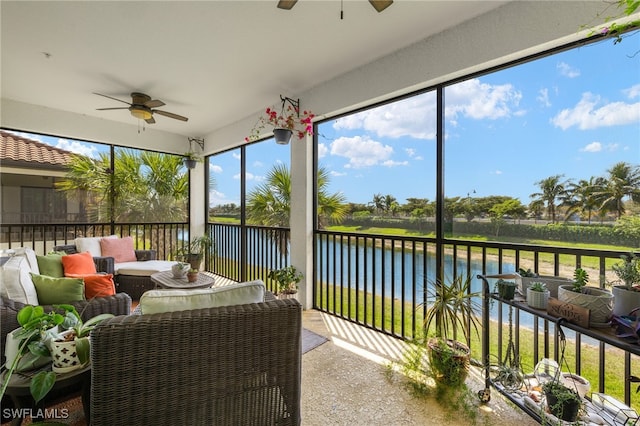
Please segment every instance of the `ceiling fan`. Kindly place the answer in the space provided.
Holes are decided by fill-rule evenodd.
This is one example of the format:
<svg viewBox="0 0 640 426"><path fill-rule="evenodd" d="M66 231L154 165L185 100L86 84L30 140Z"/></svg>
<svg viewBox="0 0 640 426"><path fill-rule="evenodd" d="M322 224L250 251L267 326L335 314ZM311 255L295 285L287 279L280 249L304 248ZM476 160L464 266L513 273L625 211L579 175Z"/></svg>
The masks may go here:
<svg viewBox="0 0 640 426"><path fill-rule="evenodd" d="M146 123L151 124L156 123L153 114L156 113L171 118L183 121L188 121L187 117L182 116L162 110L154 109L165 105L165 103L156 99L152 101L151 97L145 94L137 92L132 92L131 95L132 101L130 102L125 101L106 95L94 92L94 94L118 101L129 105L129 107L98 108L97 110L109 110L128 109L132 116L145 121Z"/></svg>
<svg viewBox="0 0 640 426"><path fill-rule="evenodd" d="M369 0L370 4L374 7L377 12L381 12L393 3L393 0ZM289 10L295 5L298 0L279 0L277 7L282 9Z"/></svg>

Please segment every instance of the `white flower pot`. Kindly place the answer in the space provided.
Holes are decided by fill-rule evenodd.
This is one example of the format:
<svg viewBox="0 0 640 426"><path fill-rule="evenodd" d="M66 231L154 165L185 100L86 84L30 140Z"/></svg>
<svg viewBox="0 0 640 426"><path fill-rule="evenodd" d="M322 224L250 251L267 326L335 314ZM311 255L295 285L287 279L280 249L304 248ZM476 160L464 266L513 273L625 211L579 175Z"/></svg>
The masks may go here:
<svg viewBox="0 0 640 426"><path fill-rule="evenodd" d="M531 290L532 289L527 288L526 295L527 293L526 299L529 306L536 309L547 309L548 300L550 295L549 289L543 292Z"/></svg>
<svg viewBox="0 0 640 426"><path fill-rule="evenodd" d="M65 373L84 367L80 360L77 353L75 339L68 341L58 341L52 340L49 345L52 359L52 370L57 373ZM65 336L73 332L69 330L61 333L61 336Z"/></svg>
<svg viewBox="0 0 640 426"><path fill-rule="evenodd" d="M537 277L521 277L521 291L524 295L531 283L536 282L541 282L546 284L546 286L550 293L550 297L557 298L558 296L558 287L561 285L568 285L573 284L571 280L562 277L554 276L541 276Z"/></svg>
<svg viewBox="0 0 640 426"><path fill-rule="evenodd" d="M577 391L577 392L581 398L584 398L590 390L590 382L585 378L581 376L572 373L564 372L561 375L561 381L564 385L570 389Z"/></svg>
<svg viewBox="0 0 640 426"><path fill-rule="evenodd" d="M640 292L628 290L623 286L612 286L612 292L614 296L614 301L613 314L618 316L627 315L633 310L640 307Z"/></svg>
<svg viewBox="0 0 640 426"><path fill-rule="evenodd" d="M558 288L558 297L559 301L574 304L590 310L590 326L601 327L606 326L612 313L613 307L613 294L607 290L590 287L586 287L589 293L582 293L574 292L571 285L563 285Z"/></svg>
<svg viewBox="0 0 640 426"><path fill-rule="evenodd" d="M171 270L174 278L178 279L183 278L187 275L188 271L191 269L191 265L188 263L183 262L179 262L173 265L172 264Z"/></svg>

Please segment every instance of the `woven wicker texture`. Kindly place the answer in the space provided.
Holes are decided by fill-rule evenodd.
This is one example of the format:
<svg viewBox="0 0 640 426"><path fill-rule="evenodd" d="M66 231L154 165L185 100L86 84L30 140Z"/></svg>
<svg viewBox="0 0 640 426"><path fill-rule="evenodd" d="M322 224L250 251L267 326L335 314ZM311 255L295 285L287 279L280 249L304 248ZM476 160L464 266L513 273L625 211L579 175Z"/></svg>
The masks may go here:
<svg viewBox="0 0 640 426"><path fill-rule="evenodd" d="M301 339L301 305L294 299L251 304L149 315L120 316L103 322L92 333L92 355L91 424L112 426L139 424L170 425L300 425Z"/></svg>

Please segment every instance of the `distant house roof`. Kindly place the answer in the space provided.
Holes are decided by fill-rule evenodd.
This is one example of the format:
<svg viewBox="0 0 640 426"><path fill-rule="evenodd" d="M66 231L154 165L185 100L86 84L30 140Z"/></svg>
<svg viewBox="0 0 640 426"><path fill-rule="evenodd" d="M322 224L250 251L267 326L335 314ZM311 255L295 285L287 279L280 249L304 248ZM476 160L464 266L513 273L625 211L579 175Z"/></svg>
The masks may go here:
<svg viewBox="0 0 640 426"><path fill-rule="evenodd" d="M57 148L40 142L5 131L0 130L0 163L5 166L9 166L33 168L50 168L61 169L70 163L74 154L72 152Z"/></svg>

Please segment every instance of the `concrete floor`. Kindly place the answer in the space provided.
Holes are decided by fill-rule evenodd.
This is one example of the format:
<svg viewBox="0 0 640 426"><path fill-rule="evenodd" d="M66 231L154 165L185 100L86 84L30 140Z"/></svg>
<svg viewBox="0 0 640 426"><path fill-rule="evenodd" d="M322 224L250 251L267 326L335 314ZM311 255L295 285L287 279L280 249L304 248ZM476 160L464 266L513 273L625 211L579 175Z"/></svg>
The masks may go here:
<svg viewBox="0 0 640 426"><path fill-rule="evenodd" d="M401 341L340 319L314 310L303 311L303 326L330 339L330 340L302 356L302 425L385 425L513 425L526 426L539 424L502 398L497 391L493 391L491 403L481 406L475 394L469 399L473 405L467 410L447 410L431 396L414 396L406 384L406 377L388 367L394 361L400 361L404 346ZM484 387L477 368L472 370L466 385L475 393Z"/></svg>

